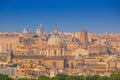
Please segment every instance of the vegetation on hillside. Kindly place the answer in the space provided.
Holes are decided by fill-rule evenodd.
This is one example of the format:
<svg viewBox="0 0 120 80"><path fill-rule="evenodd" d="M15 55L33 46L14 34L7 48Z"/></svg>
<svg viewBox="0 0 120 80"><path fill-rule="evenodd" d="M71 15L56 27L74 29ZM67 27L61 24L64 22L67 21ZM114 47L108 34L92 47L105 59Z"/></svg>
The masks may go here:
<svg viewBox="0 0 120 80"><path fill-rule="evenodd" d="M120 72L115 72L117 73L112 73L109 77L107 76L94 75L92 76L83 76L85 75L76 76L64 74L58 74L54 77L51 78L47 76L43 75L41 75L37 78L32 79L26 78L20 78L17 80L120 80ZM10 78L10 77L6 75L0 74L0 80L16 80L12 78Z"/></svg>

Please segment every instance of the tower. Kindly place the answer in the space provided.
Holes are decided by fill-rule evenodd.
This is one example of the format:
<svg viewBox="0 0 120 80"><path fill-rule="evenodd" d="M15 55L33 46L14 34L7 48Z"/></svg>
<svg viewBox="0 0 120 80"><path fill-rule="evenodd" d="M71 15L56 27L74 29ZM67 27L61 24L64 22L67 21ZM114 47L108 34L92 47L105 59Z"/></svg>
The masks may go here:
<svg viewBox="0 0 120 80"><path fill-rule="evenodd" d="M54 34L58 34L58 28L56 26L54 29Z"/></svg>
<svg viewBox="0 0 120 80"><path fill-rule="evenodd" d="M25 34L28 34L29 32L29 30L25 27L23 30L24 35Z"/></svg>
<svg viewBox="0 0 120 80"><path fill-rule="evenodd" d="M81 48L83 49L87 49L88 43L88 34L86 30L81 30L80 33L80 38Z"/></svg>
<svg viewBox="0 0 120 80"><path fill-rule="evenodd" d="M43 35L43 25L41 24L36 31L36 34L39 36Z"/></svg>

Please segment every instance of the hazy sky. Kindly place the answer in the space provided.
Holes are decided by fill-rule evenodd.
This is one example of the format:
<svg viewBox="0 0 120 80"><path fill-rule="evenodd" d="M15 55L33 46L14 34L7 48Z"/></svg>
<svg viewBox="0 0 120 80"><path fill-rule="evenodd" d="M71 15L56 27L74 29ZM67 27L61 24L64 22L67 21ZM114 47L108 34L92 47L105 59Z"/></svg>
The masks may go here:
<svg viewBox="0 0 120 80"><path fill-rule="evenodd" d="M91 32L105 33L106 32L120 32L120 0L0 0L0 31L17 31L21 32L25 26L30 30L28 31L35 31L40 24L43 24L44 26L44 31L48 32L52 32L55 26L57 26L61 32L78 32L82 29L84 29Z"/></svg>

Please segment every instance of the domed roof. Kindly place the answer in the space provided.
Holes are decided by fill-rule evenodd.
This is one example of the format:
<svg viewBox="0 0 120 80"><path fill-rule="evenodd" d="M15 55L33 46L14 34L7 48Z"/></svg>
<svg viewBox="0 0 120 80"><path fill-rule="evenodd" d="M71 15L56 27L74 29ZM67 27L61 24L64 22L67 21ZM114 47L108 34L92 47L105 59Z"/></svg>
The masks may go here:
<svg viewBox="0 0 120 80"><path fill-rule="evenodd" d="M52 34L49 38L48 41L48 46L63 47L65 47L65 43L63 39L60 35L56 34Z"/></svg>

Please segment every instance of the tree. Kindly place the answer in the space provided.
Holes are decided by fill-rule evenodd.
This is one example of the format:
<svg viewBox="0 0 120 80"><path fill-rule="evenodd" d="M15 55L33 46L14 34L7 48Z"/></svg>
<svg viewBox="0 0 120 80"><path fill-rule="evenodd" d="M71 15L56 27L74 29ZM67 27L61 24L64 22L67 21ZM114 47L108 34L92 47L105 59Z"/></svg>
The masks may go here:
<svg viewBox="0 0 120 80"><path fill-rule="evenodd" d="M83 75L79 76L77 77L79 77L78 80L85 80L85 76Z"/></svg>
<svg viewBox="0 0 120 80"><path fill-rule="evenodd" d="M74 78L78 78L77 77L72 75L70 76L67 75L65 78L65 80L77 80Z"/></svg>
<svg viewBox="0 0 120 80"><path fill-rule="evenodd" d="M95 75L91 78L94 80L101 80L101 76L97 75Z"/></svg>
<svg viewBox="0 0 120 80"><path fill-rule="evenodd" d="M17 80L31 80L28 78L20 78Z"/></svg>
<svg viewBox="0 0 120 80"><path fill-rule="evenodd" d="M83 79L79 76L74 76L74 80L81 80Z"/></svg>
<svg viewBox="0 0 120 80"><path fill-rule="evenodd" d="M85 80L93 80L92 77L93 76L87 76L86 75Z"/></svg>
<svg viewBox="0 0 120 80"><path fill-rule="evenodd" d="M104 76L103 75L102 80L109 80L109 77L108 76Z"/></svg>
<svg viewBox="0 0 120 80"><path fill-rule="evenodd" d="M0 80L9 80L9 79L8 75L0 74Z"/></svg>
<svg viewBox="0 0 120 80"><path fill-rule="evenodd" d="M31 79L29 80L38 80L35 78Z"/></svg>
<svg viewBox="0 0 120 80"><path fill-rule="evenodd" d="M44 75L40 75L38 78L38 80L50 80L50 77Z"/></svg>
<svg viewBox="0 0 120 80"><path fill-rule="evenodd" d="M70 76L66 74L57 74L56 76L51 79L52 80L73 80L69 78L71 77Z"/></svg>
<svg viewBox="0 0 120 80"><path fill-rule="evenodd" d="M58 80L56 77L52 77L51 80Z"/></svg>
<svg viewBox="0 0 120 80"><path fill-rule="evenodd" d="M110 76L110 80L120 80L120 72L116 72L118 73L112 73Z"/></svg>

